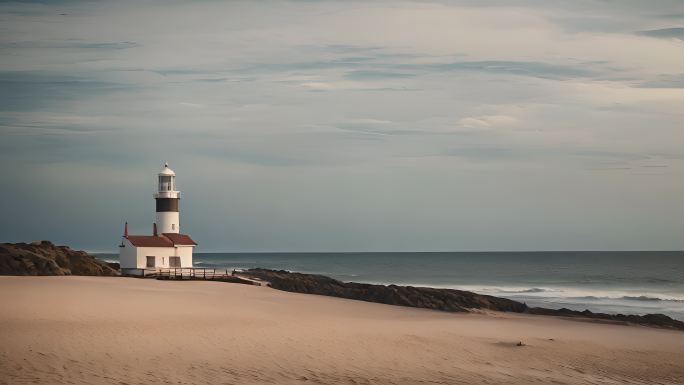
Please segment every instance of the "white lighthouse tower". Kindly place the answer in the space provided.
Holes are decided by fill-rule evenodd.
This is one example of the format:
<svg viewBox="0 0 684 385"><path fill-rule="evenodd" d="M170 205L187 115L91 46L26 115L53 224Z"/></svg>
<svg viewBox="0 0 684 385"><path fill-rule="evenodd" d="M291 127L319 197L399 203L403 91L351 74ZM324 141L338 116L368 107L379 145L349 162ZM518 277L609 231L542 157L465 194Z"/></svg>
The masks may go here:
<svg viewBox="0 0 684 385"><path fill-rule="evenodd" d="M158 186L157 191L154 195L156 202L156 218L155 222L160 233L180 233L179 209L180 191L176 190L175 172L168 167L168 163L166 163L163 169L158 175Z"/></svg>
<svg viewBox="0 0 684 385"><path fill-rule="evenodd" d="M120 267L123 275L145 275L151 272L158 272L166 269L193 268L193 250L197 243L188 235L180 233L179 208L180 192L176 189L175 173L165 164L164 168L157 175L157 190L154 194L156 205L156 213L155 222L152 227L152 235L129 235L127 222L124 227L124 232L120 246Z"/></svg>

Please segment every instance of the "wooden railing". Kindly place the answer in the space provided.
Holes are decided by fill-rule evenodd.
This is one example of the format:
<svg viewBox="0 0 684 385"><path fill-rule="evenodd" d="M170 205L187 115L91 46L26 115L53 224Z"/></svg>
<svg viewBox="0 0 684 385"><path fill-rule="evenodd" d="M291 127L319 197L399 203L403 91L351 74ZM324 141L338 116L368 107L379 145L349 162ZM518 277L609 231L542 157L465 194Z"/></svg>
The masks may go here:
<svg viewBox="0 0 684 385"><path fill-rule="evenodd" d="M198 279L207 280L224 278L228 276L232 276L232 272L230 272L226 269L225 271L218 271L214 268L163 268L158 270L158 278L163 279Z"/></svg>
<svg viewBox="0 0 684 385"><path fill-rule="evenodd" d="M129 275L141 277L154 277L158 279L193 279L206 280L223 279L233 276L233 272L227 269L218 271L214 268L147 268L145 269L122 269L122 275Z"/></svg>

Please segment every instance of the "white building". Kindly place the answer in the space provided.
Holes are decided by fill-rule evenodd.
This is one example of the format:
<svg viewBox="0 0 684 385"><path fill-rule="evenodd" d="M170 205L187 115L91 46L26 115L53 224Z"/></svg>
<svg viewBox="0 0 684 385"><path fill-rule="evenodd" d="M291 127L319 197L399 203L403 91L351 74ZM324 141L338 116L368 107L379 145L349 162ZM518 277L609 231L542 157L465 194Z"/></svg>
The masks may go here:
<svg viewBox="0 0 684 385"><path fill-rule="evenodd" d="M180 233L179 207L180 193L176 188L175 174L166 163L164 168L158 175L158 188L154 196L156 203L156 221L153 225L153 235L129 235L126 223L120 247L120 266L122 274L142 275L147 270L158 270L164 268L193 268L192 250L197 244L187 235Z"/></svg>

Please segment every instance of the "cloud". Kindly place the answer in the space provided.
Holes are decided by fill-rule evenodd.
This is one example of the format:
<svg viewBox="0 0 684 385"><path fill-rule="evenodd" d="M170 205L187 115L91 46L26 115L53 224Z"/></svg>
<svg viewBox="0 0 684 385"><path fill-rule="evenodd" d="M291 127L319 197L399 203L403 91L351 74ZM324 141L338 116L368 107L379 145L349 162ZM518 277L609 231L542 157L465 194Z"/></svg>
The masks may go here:
<svg viewBox="0 0 684 385"><path fill-rule="evenodd" d="M637 87L648 88L684 88L684 74L680 75L664 75L656 76L649 80L644 81L638 84Z"/></svg>
<svg viewBox="0 0 684 385"><path fill-rule="evenodd" d="M9 186L0 208L7 219L0 227L7 240L33 239L35 233L76 245L88 241L102 250L120 230L121 200L136 209L127 214L132 222L149 223L149 186L161 161L171 161L186 194L184 220L205 247L216 249L447 249L635 246L635 239L651 239L638 247L683 247L678 229L682 184L682 67L681 29L672 15L684 15L683 2L583 1L501 1L315 2L155 2L0 2L3 31L0 46L0 177ZM60 210L63 232L56 232L50 210ZM650 226L627 229L612 224L621 219ZM90 197L110 196L111 205L97 205ZM49 198L30 192L50 188ZM486 223L476 232L472 223ZM611 202L600 207L590 202Z"/></svg>
<svg viewBox="0 0 684 385"><path fill-rule="evenodd" d="M511 126L520 122L516 117L503 115L489 115L485 116L472 117L464 118L459 120L458 125L459 126L469 129L487 129L496 127Z"/></svg>
<svg viewBox="0 0 684 385"><path fill-rule="evenodd" d="M684 28L665 28L663 29L650 30L642 31L638 32L638 34L651 37L659 38L684 40Z"/></svg>
<svg viewBox="0 0 684 385"><path fill-rule="evenodd" d="M399 128L394 125L392 121L379 119L367 118L357 118L359 119L354 119L341 123L335 125L336 128L344 130L366 134L377 135L391 135L400 133Z"/></svg>
<svg viewBox="0 0 684 385"><path fill-rule="evenodd" d="M71 100L79 100L83 98L94 97L117 92L131 92L142 89L139 85L105 80L100 79L96 76L88 77L59 73L54 73L39 71L0 71L0 111L29 111L61 104Z"/></svg>
<svg viewBox="0 0 684 385"><path fill-rule="evenodd" d="M107 119L102 116L87 116L72 114L61 113L31 112L13 112L0 115L0 131L6 134L10 132L35 135L38 134L88 134L106 130L102 125Z"/></svg>
<svg viewBox="0 0 684 385"><path fill-rule="evenodd" d="M205 108L206 106L202 104L186 102L180 102L179 104L185 107L194 108Z"/></svg>
<svg viewBox="0 0 684 385"><path fill-rule="evenodd" d="M349 70L342 75L348 79L358 81L372 81L408 79L419 76L458 71L474 71L493 74L505 74L554 79L566 79L587 78L600 75L604 72L589 68L587 63L579 63L575 65L563 65L541 62L519 61L443 61L443 58L427 56L412 56L410 60L398 60L381 55L373 60L358 62L341 60L263 64L242 69L241 71L249 73L291 71L310 71Z"/></svg>
<svg viewBox="0 0 684 385"><path fill-rule="evenodd" d="M73 40L63 40L59 41L12 41L0 43L0 49L74 49L97 50L120 50L133 48L141 46L140 44L131 41L113 42L93 42Z"/></svg>
<svg viewBox="0 0 684 385"><path fill-rule="evenodd" d="M410 73L404 73L387 71L371 70L360 70L356 71L352 71L344 75L346 78L354 80L367 80L390 79L396 79L409 78L417 75Z"/></svg>
<svg viewBox="0 0 684 385"><path fill-rule="evenodd" d="M447 63L420 65L401 65L400 68L429 69L440 71L478 71L487 73L516 75L557 79L571 79L591 76L596 75L595 71L580 66L558 65L540 62L510 61L492 61L463 61Z"/></svg>
<svg viewBox="0 0 684 385"><path fill-rule="evenodd" d="M316 82L305 82L300 84L303 87L315 91L323 91L337 89L345 87L344 83L317 82Z"/></svg>

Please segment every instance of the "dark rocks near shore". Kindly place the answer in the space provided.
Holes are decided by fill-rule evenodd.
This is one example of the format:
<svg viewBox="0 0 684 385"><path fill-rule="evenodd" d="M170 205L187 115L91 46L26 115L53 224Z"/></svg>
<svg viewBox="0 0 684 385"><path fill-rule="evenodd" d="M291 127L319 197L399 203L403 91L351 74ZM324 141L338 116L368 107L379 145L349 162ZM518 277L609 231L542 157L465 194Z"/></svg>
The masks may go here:
<svg viewBox="0 0 684 385"><path fill-rule="evenodd" d="M251 269L239 274L251 278L269 282L271 288L291 292L330 296L386 304L454 312L468 312L475 309L588 319L599 320L604 322L625 323L674 329L684 330L684 323L662 314L632 315L595 313L588 310L578 311L563 309L529 308L526 304L508 299L459 290L422 287L368 284L349 282L342 282L325 276L264 269Z"/></svg>
<svg viewBox="0 0 684 385"><path fill-rule="evenodd" d="M119 272L104 262L99 260L83 251L73 250L66 246L57 246L48 241L29 243L0 243L0 275L34 276L65 275L110 276L117 276Z"/></svg>
<svg viewBox="0 0 684 385"><path fill-rule="evenodd" d="M618 323L635 324L647 326L655 326L664 328L684 330L684 322L672 318L663 314L631 315L619 314L595 313L588 310L580 311L572 310L565 308L558 309L536 308L528 308L526 313L538 315L546 315L576 318L586 318L614 323Z"/></svg>
<svg viewBox="0 0 684 385"><path fill-rule="evenodd" d="M367 284L350 282L346 283L324 276L263 269L252 269L239 274L269 282L271 287L284 291L331 296L387 304L447 311L454 312L466 312L472 309L483 309L505 311L521 312L526 309L526 305L512 300L459 290L404 286Z"/></svg>

